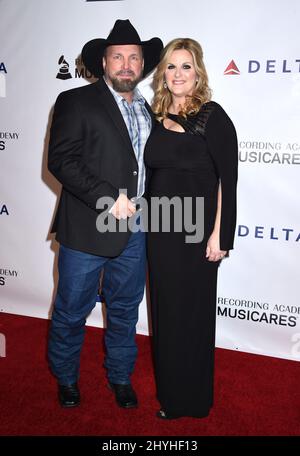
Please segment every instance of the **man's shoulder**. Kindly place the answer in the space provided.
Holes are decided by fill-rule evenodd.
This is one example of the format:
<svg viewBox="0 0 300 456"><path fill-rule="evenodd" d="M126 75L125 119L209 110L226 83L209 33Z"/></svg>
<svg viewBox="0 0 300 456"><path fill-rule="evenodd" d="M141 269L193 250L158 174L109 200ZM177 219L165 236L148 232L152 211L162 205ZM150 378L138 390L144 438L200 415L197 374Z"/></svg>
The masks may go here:
<svg viewBox="0 0 300 456"><path fill-rule="evenodd" d="M95 92L100 89L101 90L105 90L104 84L100 80L93 83L90 83L86 85L70 89L67 90L62 92L58 95L58 99L68 99L85 98L90 96L94 96Z"/></svg>

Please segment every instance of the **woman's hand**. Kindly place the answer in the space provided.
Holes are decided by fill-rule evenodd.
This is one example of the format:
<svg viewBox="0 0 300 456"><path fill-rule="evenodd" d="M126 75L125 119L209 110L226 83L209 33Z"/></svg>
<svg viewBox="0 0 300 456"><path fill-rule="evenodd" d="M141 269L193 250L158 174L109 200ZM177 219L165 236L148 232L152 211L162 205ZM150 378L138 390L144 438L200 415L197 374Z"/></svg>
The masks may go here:
<svg viewBox="0 0 300 456"><path fill-rule="evenodd" d="M227 253L227 251L221 250L220 251L219 233L214 231L213 232L208 240L207 244L206 253L206 258L210 261L216 262L217 261L222 260Z"/></svg>

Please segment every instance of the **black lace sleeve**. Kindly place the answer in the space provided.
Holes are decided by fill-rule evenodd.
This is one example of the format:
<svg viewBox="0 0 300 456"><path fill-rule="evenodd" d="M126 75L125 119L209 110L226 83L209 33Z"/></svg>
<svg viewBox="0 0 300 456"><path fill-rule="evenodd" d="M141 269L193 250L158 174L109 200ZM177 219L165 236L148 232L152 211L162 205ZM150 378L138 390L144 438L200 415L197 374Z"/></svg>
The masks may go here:
<svg viewBox="0 0 300 456"><path fill-rule="evenodd" d="M233 249L234 237L236 222L236 192L238 168L238 150L237 137L234 125L229 117L219 104L214 103L214 107L209 116L205 128L205 135L207 142L209 151L215 164L216 170L221 181L222 197L220 236L220 246L221 250L228 250Z"/></svg>

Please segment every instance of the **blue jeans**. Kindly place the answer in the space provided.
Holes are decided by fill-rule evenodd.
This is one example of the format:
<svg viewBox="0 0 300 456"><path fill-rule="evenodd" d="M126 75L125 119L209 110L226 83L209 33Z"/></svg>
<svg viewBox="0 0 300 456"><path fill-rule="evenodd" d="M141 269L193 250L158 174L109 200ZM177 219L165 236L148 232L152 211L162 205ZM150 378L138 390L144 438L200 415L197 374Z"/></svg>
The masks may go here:
<svg viewBox="0 0 300 456"><path fill-rule="evenodd" d="M145 282L145 232L131 233L127 246L119 256L112 258L93 255L74 250L61 245L58 260L59 280L57 294L52 315L52 319L49 336L48 354L50 366L59 383L63 385L68 385L77 382L79 376L80 354L84 338L86 318L95 306L99 287L100 272L104 269L102 288L106 304L107 316L107 328L105 332L106 357L105 364L109 381L113 383L124 384L130 383L130 376L133 370L137 354L137 348L135 340L136 326L138 319L138 307L143 297Z"/></svg>

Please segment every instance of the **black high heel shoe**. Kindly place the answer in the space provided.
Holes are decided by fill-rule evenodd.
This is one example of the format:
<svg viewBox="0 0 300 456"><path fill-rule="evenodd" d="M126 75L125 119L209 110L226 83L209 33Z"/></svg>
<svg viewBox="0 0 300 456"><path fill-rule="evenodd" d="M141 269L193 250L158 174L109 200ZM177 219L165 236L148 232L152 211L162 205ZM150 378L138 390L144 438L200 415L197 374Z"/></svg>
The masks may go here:
<svg viewBox="0 0 300 456"><path fill-rule="evenodd" d="M161 419L168 420L169 420L180 418L167 413L162 409L160 409L156 414L157 417Z"/></svg>

